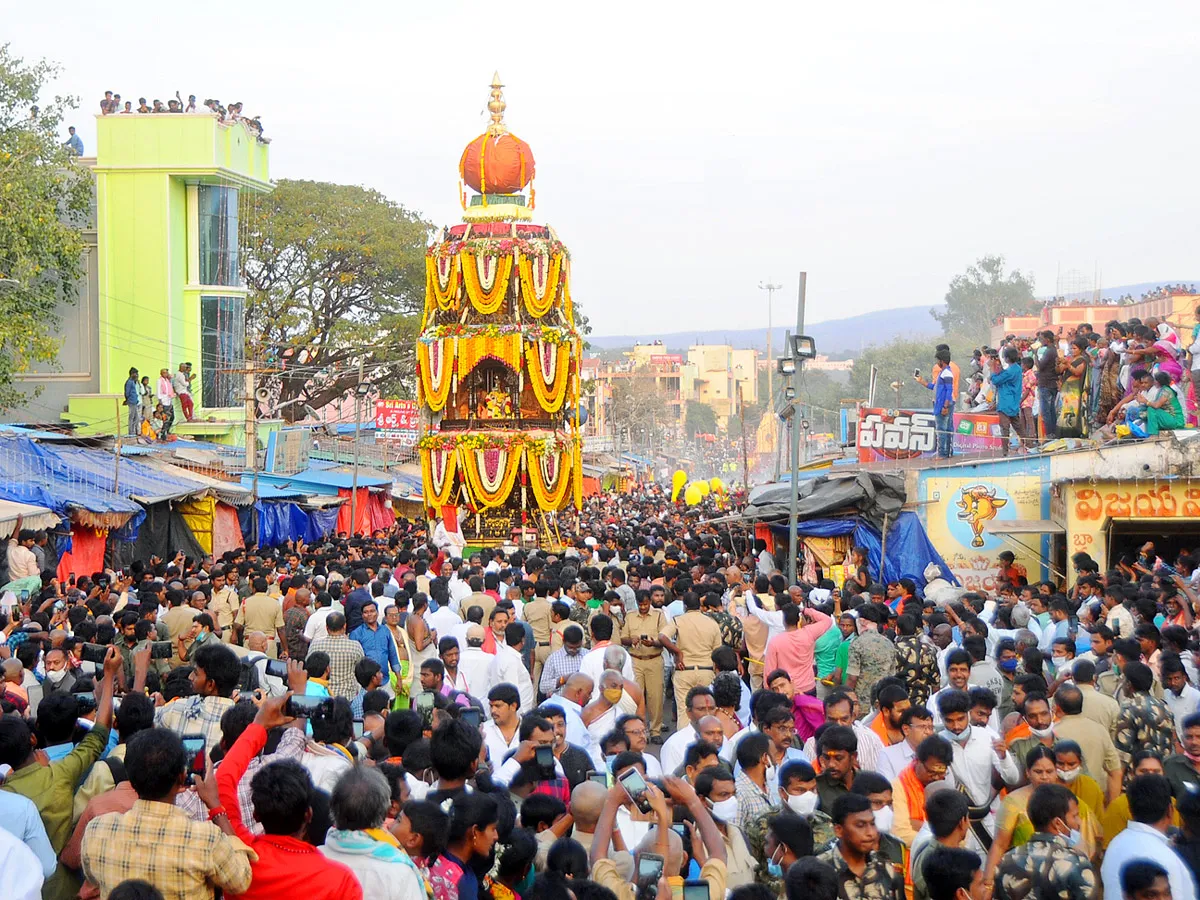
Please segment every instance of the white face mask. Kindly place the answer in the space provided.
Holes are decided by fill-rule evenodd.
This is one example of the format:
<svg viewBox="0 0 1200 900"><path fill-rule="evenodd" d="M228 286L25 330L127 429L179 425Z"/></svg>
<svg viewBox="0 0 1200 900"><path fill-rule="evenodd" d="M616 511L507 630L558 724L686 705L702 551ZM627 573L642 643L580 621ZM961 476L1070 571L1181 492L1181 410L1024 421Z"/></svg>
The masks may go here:
<svg viewBox="0 0 1200 900"><path fill-rule="evenodd" d="M1068 783L1071 783L1078 778L1081 773L1081 767L1076 767L1069 770L1060 769L1062 768L1056 769L1059 778Z"/></svg>
<svg viewBox="0 0 1200 900"><path fill-rule="evenodd" d="M787 806L799 815L806 818L812 815L816 808L819 798L817 793L813 791L809 791L802 794L796 795L787 795L786 800Z"/></svg>
<svg viewBox="0 0 1200 900"><path fill-rule="evenodd" d="M878 830L882 833L889 832L894 820L894 809L889 806L885 806L874 812L874 820Z"/></svg>
<svg viewBox="0 0 1200 900"><path fill-rule="evenodd" d="M46 677L54 684L59 684L64 680L67 674L66 670L55 670L46 672Z"/></svg>
<svg viewBox="0 0 1200 900"><path fill-rule="evenodd" d="M739 799L735 796L711 804L711 812L714 817L726 823L737 822L739 813Z"/></svg>
<svg viewBox="0 0 1200 900"><path fill-rule="evenodd" d="M1051 737L1053 733L1053 726L1043 729L1039 729L1030 727L1031 734L1039 739Z"/></svg>

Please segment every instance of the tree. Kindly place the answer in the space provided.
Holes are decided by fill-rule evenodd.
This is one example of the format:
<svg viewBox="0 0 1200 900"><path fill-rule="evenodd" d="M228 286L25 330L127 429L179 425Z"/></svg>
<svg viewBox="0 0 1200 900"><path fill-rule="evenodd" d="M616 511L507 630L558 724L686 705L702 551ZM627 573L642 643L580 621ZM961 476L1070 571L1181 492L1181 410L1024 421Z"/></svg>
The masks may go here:
<svg viewBox="0 0 1200 900"><path fill-rule="evenodd" d="M21 403L26 395L12 383L15 375L29 371L35 363L56 363L60 345L59 303L75 301L76 283L83 273L83 243L80 230L91 206L91 182L88 173L78 168L58 138L64 111L78 105L73 98L55 97L47 104L40 97L47 83L57 75L57 67L44 61L29 63L11 54L8 44L0 45L0 408L8 409Z"/></svg>
<svg viewBox="0 0 1200 900"><path fill-rule="evenodd" d="M281 368L276 378L280 413L289 421L305 418L305 405L317 409L347 394L357 383L359 361L363 361L365 376L385 395L412 396L415 367L414 345L424 301L425 282L424 255L432 225L373 189L311 181L284 180L247 215L245 276L249 292L247 318L249 353L258 360L276 361Z"/></svg>
<svg viewBox="0 0 1200 900"><path fill-rule="evenodd" d="M658 443L660 424L657 414L666 407L666 398L651 378L640 379L622 379L614 382L609 410L609 419L616 433L625 434L631 443L637 441L641 431L645 430L651 443Z"/></svg>
<svg viewBox="0 0 1200 900"><path fill-rule="evenodd" d="M977 343L987 340L993 323L999 315L1028 312L1037 305L1033 294L1034 286L1032 277L1015 270L1004 275L1005 259L1001 256L984 256L952 280L945 298L946 310L943 314L933 309L932 314L942 325L945 334L960 333Z"/></svg>
<svg viewBox="0 0 1200 900"><path fill-rule="evenodd" d="M717 432L717 420L716 413L710 405L699 401L688 401L685 416L685 435L689 440L699 433L713 434Z"/></svg>
<svg viewBox="0 0 1200 900"><path fill-rule="evenodd" d="M870 371L872 364L878 369L875 403L879 407L893 407L897 405L897 396L890 384L899 381L901 388L899 403L905 407L923 407L932 403L932 394L917 383L913 376L914 370L919 370L928 381L934 361L935 342L927 339L898 338L887 344L867 347L855 362L851 375L849 390L853 396L865 399L868 395ZM950 344L953 359L962 369L976 344L960 336L952 335L939 342Z"/></svg>

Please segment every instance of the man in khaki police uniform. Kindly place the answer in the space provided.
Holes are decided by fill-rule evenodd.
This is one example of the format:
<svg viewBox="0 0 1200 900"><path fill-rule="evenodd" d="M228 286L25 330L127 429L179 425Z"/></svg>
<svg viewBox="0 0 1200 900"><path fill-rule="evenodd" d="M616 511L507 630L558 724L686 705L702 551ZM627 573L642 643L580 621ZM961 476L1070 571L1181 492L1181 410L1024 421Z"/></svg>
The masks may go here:
<svg viewBox="0 0 1200 900"><path fill-rule="evenodd" d="M233 625L239 608L240 602L236 587L228 583L224 571L217 568L212 575L212 596L207 608L213 617L221 639L225 643L233 643Z"/></svg>
<svg viewBox="0 0 1200 900"><path fill-rule="evenodd" d="M628 648L633 660L634 678L645 696L650 727L651 739L657 741L661 734L664 693L664 668L662 644L659 635L669 624L661 609L652 608L648 591L640 591L637 597L636 611L628 611L621 632L621 643Z"/></svg>
<svg viewBox="0 0 1200 900"><path fill-rule="evenodd" d="M686 698L689 689L698 686L709 686L715 677L711 655L722 643L720 628L715 621L701 613L699 596L689 591L684 597L685 613L667 624L660 634L661 644L676 657L676 669L673 677L677 714L677 728L681 728L687 719Z"/></svg>
<svg viewBox="0 0 1200 900"><path fill-rule="evenodd" d="M526 601L520 614L533 630L535 644L532 669L532 682L535 686L539 684L542 670L551 650L551 606L546 596L546 583L534 584L534 596L532 600Z"/></svg>

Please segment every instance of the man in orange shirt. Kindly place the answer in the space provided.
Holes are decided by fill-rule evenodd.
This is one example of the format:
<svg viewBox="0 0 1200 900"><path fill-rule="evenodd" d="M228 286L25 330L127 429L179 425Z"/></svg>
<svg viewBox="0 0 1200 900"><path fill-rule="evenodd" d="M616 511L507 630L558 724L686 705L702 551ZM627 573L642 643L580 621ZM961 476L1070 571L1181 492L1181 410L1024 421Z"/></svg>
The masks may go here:
<svg viewBox="0 0 1200 900"><path fill-rule="evenodd" d="M952 747L949 742L935 735L923 740L918 746L913 760L892 783L894 816L892 834L910 846L917 833L925 823L925 791L928 784L946 779L953 757Z"/></svg>
<svg viewBox="0 0 1200 900"><path fill-rule="evenodd" d="M901 721L904 712L911 705L907 692L900 685L888 685L879 692L878 700L879 710L871 724L871 728L880 738L885 747L897 744L905 738L901 730Z"/></svg>

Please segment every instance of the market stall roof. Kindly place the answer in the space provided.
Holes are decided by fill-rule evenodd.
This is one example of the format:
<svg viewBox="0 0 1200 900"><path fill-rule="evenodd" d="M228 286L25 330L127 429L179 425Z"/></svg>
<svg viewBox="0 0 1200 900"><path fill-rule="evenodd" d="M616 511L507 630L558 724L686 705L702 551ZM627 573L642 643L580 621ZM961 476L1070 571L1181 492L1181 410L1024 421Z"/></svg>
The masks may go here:
<svg viewBox="0 0 1200 900"><path fill-rule="evenodd" d="M37 530L53 528L60 523L60 517L46 507L0 499L0 538L6 538L14 533L19 518L23 527Z"/></svg>
<svg viewBox="0 0 1200 900"><path fill-rule="evenodd" d="M984 531L995 534L1065 534L1066 530L1064 525L1051 520L1012 519L1010 520L990 520L984 524Z"/></svg>
<svg viewBox="0 0 1200 900"><path fill-rule="evenodd" d="M145 464L174 476L196 482L207 487L212 494L222 501L237 506L250 505L253 501L252 490L238 482L225 481L167 462L161 458L147 459Z"/></svg>
<svg viewBox="0 0 1200 900"><path fill-rule="evenodd" d="M885 517L895 519L904 505L906 494L903 474L861 471L842 475L825 475L804 481L798 480L798 514L801 519L851 512L857 513L880 528ZM773 520L790 516L791 483L771 483L755 487L751 492L744 513L746 519Z"/></svg>

